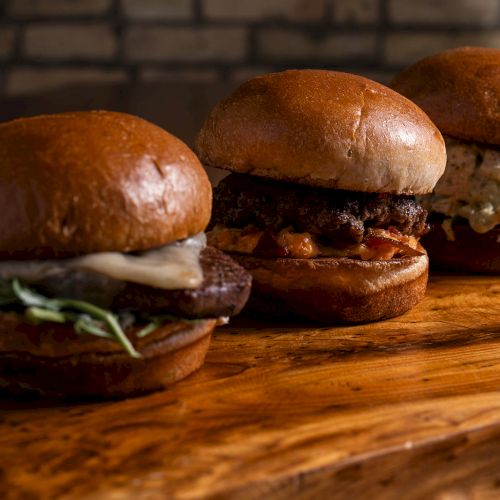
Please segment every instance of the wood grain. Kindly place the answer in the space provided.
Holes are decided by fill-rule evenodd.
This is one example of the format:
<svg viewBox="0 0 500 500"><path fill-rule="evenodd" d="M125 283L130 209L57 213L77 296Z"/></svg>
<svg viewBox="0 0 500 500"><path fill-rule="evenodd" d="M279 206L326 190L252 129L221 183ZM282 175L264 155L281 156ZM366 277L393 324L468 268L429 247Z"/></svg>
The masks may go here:
<svg viewBox="0 0 500 500"><path fill-rule="evenodd" d="M0 401L0 498L9 498L247 498L367 498L488 498L500 496L500 278L441 275L432 277L427 297L416 309L399 318L375 324L336 328L312 328L306 325L273 325L239 320L217 332L203 369L167 391L128 401L76 404Z"/></svg>

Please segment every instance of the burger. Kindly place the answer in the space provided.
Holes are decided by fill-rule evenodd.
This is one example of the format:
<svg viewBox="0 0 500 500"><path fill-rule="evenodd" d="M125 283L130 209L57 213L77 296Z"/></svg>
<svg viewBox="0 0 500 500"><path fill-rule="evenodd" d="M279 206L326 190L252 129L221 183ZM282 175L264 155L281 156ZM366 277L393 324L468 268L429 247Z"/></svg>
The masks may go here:
<svg viewBox="0 0 500 500"><path fill-rule="evenodd" d="M480 273L500 274L500 50L480 47L461 47L436 54L420 61L401 72L391 83L392 87L419 105L432 119L444 135L448 159L445 173L430 196L422 198L421 202L430 212L431 230L423 241L428 249L432 264L440 267L462 271Z"/></svg>
<svg viewBox="0 0 500 500"><path fill-rule="evenodd" d="M3 207L0 222L0 389L11 394L29 392L58 397L122 397L159 389L184 377L202 365L213 330L219 319L239 313L249 294L251 278L241 267L217 250L206 246L204 231L211 214L211 188L207 175L193 152L183 142L151 123L130 115L102 111L39 116L14 120L0 125L0 199Z"/></svg>
<svg viewBox="0 0 500 500"><path fill-rule="evenodd" d="M410 101L384 86L362 77L340 72L317 70L292 70L258 77L247 81L211 111L197 138L196 149L203 164L233 171L215 188L213 212L208 240L214 247L227 252L253 275L250 310L271 318L299 318L323 322L369 322L402 314L422 299L427 284L428 258L418 239L427 231L426 212L412 196L430 192L443 172L446 159L442 136L424 112Z"/></svg>

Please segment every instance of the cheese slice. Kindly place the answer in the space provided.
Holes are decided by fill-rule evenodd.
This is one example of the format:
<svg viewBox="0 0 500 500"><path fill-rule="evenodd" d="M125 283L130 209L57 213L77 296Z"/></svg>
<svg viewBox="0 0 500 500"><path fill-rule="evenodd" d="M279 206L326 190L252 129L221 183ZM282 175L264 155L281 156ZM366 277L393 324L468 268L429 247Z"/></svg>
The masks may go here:
<svg viewBox="0 0 500 500"><path fill-rule="evenodd" d="M150 250L137 255L133 255L116 252L102 252L71 259L46 261L6 261L0 262L0 278L7 279L17 278L28 283L34 283L48 276L52 276L70 270L84 270L98 273L117 280L131 282L162 289L181 289L198 287L203 282L203 274L199 259L200 254L206 245L206 238L204 232L193 237L177 242Z"/></svg>

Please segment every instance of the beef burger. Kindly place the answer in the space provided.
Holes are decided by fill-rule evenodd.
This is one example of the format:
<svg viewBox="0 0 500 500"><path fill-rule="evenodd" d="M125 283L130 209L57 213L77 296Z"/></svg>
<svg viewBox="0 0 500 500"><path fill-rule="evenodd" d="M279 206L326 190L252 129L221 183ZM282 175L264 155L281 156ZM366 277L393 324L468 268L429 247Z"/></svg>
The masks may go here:
<svg viewBox="0 0 500 500"><path fill-rule="evenodd" d="M126 396L157 389L184 377L202 365L212 332L219 318L237 314L248 298L251 277L240 266L214 248L206 247L204 230L209 220L211 208L211 185L198 159L184 143L162 129L139 118L119 113L99 111L40 116L0 124L0 198L4 206L0 223L0 388L10 392L33 391L52 396Z"/></svg>
<svg viewBox="0 0 500 500"><path fill-rule="evenodd" d="M299 317L322 322L367 322L398 315L413 307L425 294L429 260L418 239L427 231L426 212L412 196L430 192L443 172L446 159L443 137L424 112L406 98L381 85L362 77L340 72L315 70L292 70L250 79L213 109L198 136L196 147L203 164L233 171L214 190L214 206L209 241L213 246L228 252L254 276L250 307L270 317Z"/></svg>

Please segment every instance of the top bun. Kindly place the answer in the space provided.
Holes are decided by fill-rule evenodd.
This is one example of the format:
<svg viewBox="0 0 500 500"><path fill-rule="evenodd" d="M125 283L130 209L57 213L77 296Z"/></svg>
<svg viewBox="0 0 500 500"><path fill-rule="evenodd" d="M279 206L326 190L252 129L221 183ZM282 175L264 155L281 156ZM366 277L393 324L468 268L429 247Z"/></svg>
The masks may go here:
<svg viewBox="0 0 500 500"><path fill-rule="evenodd" d="M500 145L500 50L491 48L473 47L462 47L442 52L424 59L404 70L392 80L391 87L412 100L426 111L443 133L458 138L492 144Z"/></svg>
<svg viewBox="0 0 500 500"><path fill-rule="evenodd" d="M204 230L209 220L211 208L211 188L205 171L192 151L180 140L158 127L137 117L115 112L94 111L40 116L15 120L0 125L0 197L3 207L0 223L0 259L59 258L104 251L141 251L187 237Z"/></svg>
<svg viewBox="0 0 500 500"><path fill-rule="evenodd" d="M250 79L213 109L198 136L196 146L200 158L205 164L234 171L317 186L358 191L417 194L430 192L444 171L446 159L444 142L440 133L423 111L410 101L384 86L362 77L346 73L320 70L291 70Z"/></svg>

